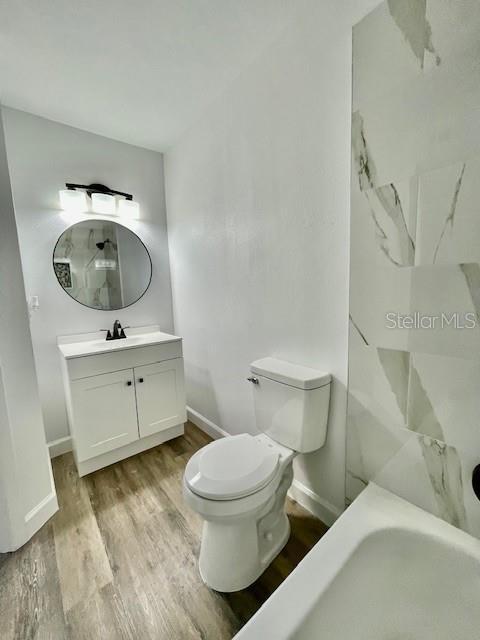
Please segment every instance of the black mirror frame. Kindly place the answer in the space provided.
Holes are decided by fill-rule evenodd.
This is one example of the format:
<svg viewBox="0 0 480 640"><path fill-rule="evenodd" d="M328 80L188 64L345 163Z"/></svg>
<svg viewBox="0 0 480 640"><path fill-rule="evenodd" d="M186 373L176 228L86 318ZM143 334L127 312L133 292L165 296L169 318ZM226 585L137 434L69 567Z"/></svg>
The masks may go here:
<svg viewBox="0 0 480 640"><path fill-rule="evenodd" d="M115 220L109 220L86 218L85 220L81 220L67 227L60 235L55 243L52 254L52 267L55 278L62 291L68 295L70 299L83 306L94 311L106 312L113 311L118 311L130 307L138 302L146 293L150 287L153 275L153 265L150 253L147 247L141 238L127 226L121 224ZM130 231L140 242L144 248L148 257L150 266L150 276L147 285L141 295L135 300L129 304L124 306L107 309L99 309L88 305L74 298L61 284L55 270L55 251L60 240L65 233L70 229L83 222L95 221L96 222L100 220L107 222L112 222Z"/></svg>

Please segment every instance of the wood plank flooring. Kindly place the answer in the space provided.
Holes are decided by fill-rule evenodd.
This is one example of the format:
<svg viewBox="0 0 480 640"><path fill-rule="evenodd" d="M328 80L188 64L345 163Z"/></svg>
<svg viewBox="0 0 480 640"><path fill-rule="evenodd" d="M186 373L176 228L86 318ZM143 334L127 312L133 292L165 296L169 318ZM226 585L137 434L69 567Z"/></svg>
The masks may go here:
<svg viewBox="0 0 480 640"><path fill-rule="evenodd" d="M185 505L182 496L183 470L190 456L211 439L191 424L187 424L184 436L80 479L77 474L72 455L67 454L53 460L60 510L24 547L15 553L0 555L0 640L188 640L192 639L217 640L230 639L271 594L326 531L326 526L292 501L288 500L288 512L293 532L285 548L263 575L249 588L233 594L221 594L208 589L201 581L197 568L202 520Z"/></svg>

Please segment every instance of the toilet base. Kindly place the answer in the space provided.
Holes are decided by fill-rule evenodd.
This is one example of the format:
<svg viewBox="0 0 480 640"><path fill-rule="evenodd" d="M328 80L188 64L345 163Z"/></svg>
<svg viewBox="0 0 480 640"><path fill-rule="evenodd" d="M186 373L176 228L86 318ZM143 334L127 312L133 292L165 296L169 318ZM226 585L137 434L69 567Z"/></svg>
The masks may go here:
<svg viewBox="0 0 480 640"><path fill-rule="evenodd" d="M226 519L209 519L204 521L199 562L200 575L205 584L216 591L225 592L234 592L248 587L260 576L279 553L288 541L290 533L290 524L285 511L286 494L293 478L293 472L291 462L285 470L281 481L270 501L257 512Z"/></svg>
<svg viewBox="0 0 480 640"><path fill-rule="evenodd" d="M256 581L281 551L288 541L290 534L290 525L287 515L283 514L278 527L278 532L271 541L266 541L261 544L254 544L256 548L252 556L252 537L247 535L243 542L242 547L236 555L235 566L231 572L229 568L231 561L220 566L216 561L213 567L211 562L206 561L204 554L200 556L199 569L200 575L204 583L210 588L217 591L226 593L238 591L246 588ZM205 531L206 526L213 523L204 523L204 529L202 543L202 551L207 535L214 544L216 536L209 526L210 531ZM223 537L227 534L222 525L222 531L218 531L218 535ZM258 546L263 547L264 555L258 553ZM217 558L224 558L223 554L218 554ZM238 522L235 528L238 536Z"/></svg>

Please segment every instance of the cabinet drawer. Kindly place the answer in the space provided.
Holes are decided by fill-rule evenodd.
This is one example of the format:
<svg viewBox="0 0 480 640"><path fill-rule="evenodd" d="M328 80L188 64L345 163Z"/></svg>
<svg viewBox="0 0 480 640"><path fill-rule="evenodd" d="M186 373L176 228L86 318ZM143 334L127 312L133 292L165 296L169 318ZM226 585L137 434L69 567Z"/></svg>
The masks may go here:
<svg viewBox="0 0 480 640"><path fill-rule="evenodd" d="M91 376L117 371L172 359L182 357L182 345L181 341L175 341L162 344L118 350L119 351L68 359L67 363L68 375L70 380L74 380Z"/></svg>

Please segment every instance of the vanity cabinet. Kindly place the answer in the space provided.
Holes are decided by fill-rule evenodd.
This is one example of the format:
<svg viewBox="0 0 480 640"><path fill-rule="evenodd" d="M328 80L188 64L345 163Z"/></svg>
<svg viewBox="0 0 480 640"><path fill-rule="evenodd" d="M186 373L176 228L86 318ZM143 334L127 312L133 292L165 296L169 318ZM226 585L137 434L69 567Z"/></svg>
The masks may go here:
<svg viewBox="0 0 480 640"><path fill-rule="evenodd" d="M76 456L81 460L89 459L130 443L139 438L136 407L135 388L133 381L133 369L88 377L72 381L71 386L71 398Z"/></svg>
<svg viewBox="0 0 480 640"><path fill-rule="evenodd" d="M186 416L183 363L181 338L157 332L156 336L150 335L150 341L163 339L163 342L153 342L145 344L144 340L125 339L121 344L106 345L99 341L89 345L63 343L59 345L62 356L62 368L68 416L75 459L80 476L181 435Z"/></svg>
<svg viewBox="0 0 480 640"><path fill-rule="evenodd" d="M183 359L180 358L142 366L134 369L139 436L145 437L172 427L185 420L185 403L183 385Z"/></svg>

